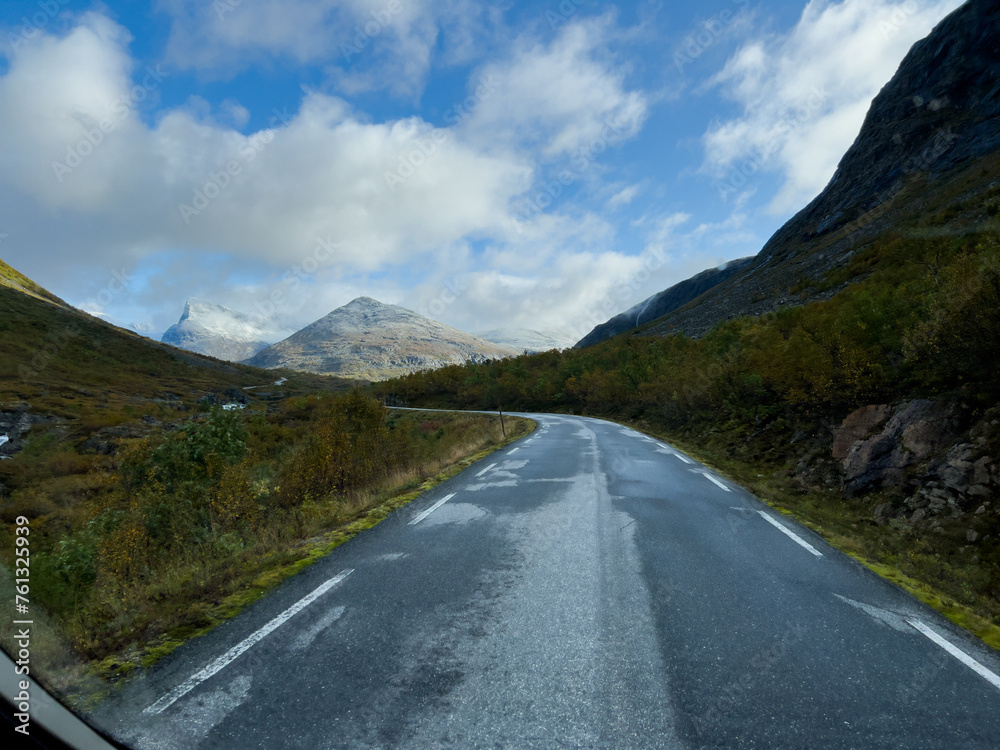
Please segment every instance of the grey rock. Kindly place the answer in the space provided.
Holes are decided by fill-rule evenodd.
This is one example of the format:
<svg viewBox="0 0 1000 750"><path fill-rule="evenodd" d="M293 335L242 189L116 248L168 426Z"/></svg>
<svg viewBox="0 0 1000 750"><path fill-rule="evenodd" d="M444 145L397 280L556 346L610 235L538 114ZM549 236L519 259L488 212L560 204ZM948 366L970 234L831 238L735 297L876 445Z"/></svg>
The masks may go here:
<svg viewBox="0 0 1000 750"><path fill-rule="evenodd" d="M882 525L898 515L897 511L892 502L884 502L877 505L874 510L874 514L876 522Z"/></svg>
<svg viewBox="0 0 1000 750"><path fill-rule="evenodd" d="M941 513L952 504L952 499L946 496L936 495L930 497L926 510L929 515L937 515Z"/></svg>
<svg viewBox="0 0 1000 750"><path fill-rule="evenodd" d="M973 463L973 469L970 478L971 484L982 485L988 485L991 479L991 467L993 462L988 457L984 456Z"/></svg>
<svg viewBox="0 0 1000 750"><path fill-rule="evenodd" d="M247 364L268 368L284 368L365 380L381 380L427 369L468 362L482 362L521 353L489 342L398 306L385 304L367 297L360 297L247 360Z"/></svg>
<svg viewBox="0 0 1000 750"><path fill-rule="evenodd" d="M883 424L892 412L892 407L886 404L861 407L853 412L844 419L840 427L835 431L833 446L833 457L838 460L846 458L852 445L870 435L872 431Z"/></svg>
<svg viewBox="0 0 1000 750"><path fill-rule="evenodd" d="M855 441L848 450L842 462L845 476L845 494L849 497L881 487L901 485L906 477L906 469L926 459L935 451L954 439L954 417L948 408L925 399L918 399L898 405L879 433L868 438ZM880 411L872 411L861 415L848 426L856 422L859 428L871 424L877 424L882 415Z"/></svg>
<svg viewBox="0 0 1000 750"><path fill-rule="evenodd" d="M962 461L953 461L938 469L937 474L947 486L960 493L964 493L969 489L970 483L969 477L972 472L972 464Z"/></svg>

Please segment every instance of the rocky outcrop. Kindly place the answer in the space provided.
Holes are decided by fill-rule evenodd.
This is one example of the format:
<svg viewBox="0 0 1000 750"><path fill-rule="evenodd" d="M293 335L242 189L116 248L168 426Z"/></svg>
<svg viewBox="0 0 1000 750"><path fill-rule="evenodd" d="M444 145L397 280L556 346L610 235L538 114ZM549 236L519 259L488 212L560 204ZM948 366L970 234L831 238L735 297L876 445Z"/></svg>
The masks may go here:
<svg viewBox="0 0 1000 750"><path fill-rule="evenodd" d="M178 323L168 328L161 338L162 342L194 352L233 362L239 362L249 358L269 345L274 340L252 317L225 307L194 299L188 299Z"/></svg>
<svg viewBox="0 0 1000 750"><path fill-rule="evenodd" d="M914 524L940 516L954 518L967 514L982 514L990 509L1000 491L1000 465L991 451L1000 432L1000 414L990 414L969 429L954 407L920 398L897 405L869 405L852 412L834 432L833 456L840 461L843 471L844 494L849 497L879 490L896 490L903 500L882 502L875 509L876 520L883 523L893 518L902 518Z"/></svg>
<svg viewBox="0 0 1000 750"><path fill-rule="evenodd" d="M488 342L398 306L385 304L367 297L360 297L249 359L246 364L268 368L280 367L348 378L376 381L451 364L486 361L515 355L521 352Z"/></svg>
<svg viewBox="0 0 1000 750"><path fill-rule="evenodd" d="M906 477L905 469L928 459L935 451L954 439L957 431L957 420L950 409L928 400L918 399L901 404L892 410L892 417L887 416L890 408L886 405L864 407L849 415L834 437L835 458L849 438L861 435L849 445L842 460L844 472L844 492L849 497L883 487L900 485Z"/></svg>
<svg viewBox="0 0 1000 750"><path fill-rule="evenodd" d="M50 415L31 413L31 405L23 401L0 403L0 437L7 440L0 439L0 460L9 459L22 450L29 436L29 433L35 425L50 423L60 421L58 417Z"/></svg>
<svg viewBox="0 0 1000 750"><path fill-rule="evenodd" d="M853 446L871 435L874 430L882 425L892 413L891 406L882 404L861 407L847 417L835 434L833 445L833 458L842 461L847 458Z"/></svg>

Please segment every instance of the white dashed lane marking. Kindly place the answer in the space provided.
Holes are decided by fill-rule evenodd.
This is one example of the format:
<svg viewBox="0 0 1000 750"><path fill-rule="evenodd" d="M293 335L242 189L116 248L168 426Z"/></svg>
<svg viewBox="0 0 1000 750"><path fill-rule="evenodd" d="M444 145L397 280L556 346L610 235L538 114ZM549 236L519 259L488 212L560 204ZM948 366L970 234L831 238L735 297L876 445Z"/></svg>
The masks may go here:
<svg viewBox="0 0 1000 750"><path fill-rule="evenodd" d="M497 465L496 463L493 463L479 472L474 476L479 477L486 473Z"/></svg>
<svg viewBox="0 0 1000 750"><path fill-rule="evenodd" d="M420 513L409 522L409 525L414 525L420 522L434 511L440 507L455 495L455 493L451 493L439 500L427 509Z"/></svg>
<svg viewBox="0 0 1000 750"><path fill-rule="evenodd" d="M920 620L915 619L907 619L908 623L926 637L996 687L1000 689L1000 676L988 669L972 657L932 630Z"/></svg>
<svg viewBox="0 0 1000 750"><path fill-rule="evenodd" d="M695 472L700 474L713 483L725 491L730 493L731 489L723 483L706 472L702 471Z"/></svg>
<svg viewBox="0 0 1000 750"><path fill-rule="evenodd" d="M311 603L349 576L354 569L346 569L319 586L307 595L285 610L242 641L183 682L174 689L144 710L144 714L159 714L202 682L208 679L223 669L244 653Z"/></svg>
<svg viewBox="0 0 1000 750"><path fill-rule="evenodd" d="M817 557L823 557L823 555L810 544L763 511L757 511L759 515L786 535Z"/></svg>

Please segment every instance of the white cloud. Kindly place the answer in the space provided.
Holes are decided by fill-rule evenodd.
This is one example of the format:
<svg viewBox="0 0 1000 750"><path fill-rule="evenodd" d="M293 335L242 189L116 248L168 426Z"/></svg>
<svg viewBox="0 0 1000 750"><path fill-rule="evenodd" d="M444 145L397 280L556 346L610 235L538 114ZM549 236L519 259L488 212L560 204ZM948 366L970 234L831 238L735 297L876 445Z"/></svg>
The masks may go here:
<svg viewBox="0 0 1000 750"><path fill-rule="evenodd" d="M471 44L473 38L483 39L499 20L491 8L472 0L259 0L241 2L237 0L160 0L160 8L171 17L171 31L167 51L167 61L181 69L194 69L205 76L227 78L254 64L272 65L278 59L301 65L324 65L338 90L346 94L369 90L387 90L402 97L420 93L435 56L440 56L445 64L471 59L483 51L483 43Z"/></svg>
<svg viewBox="0 0 1000 750"><path fill-rule="evenodd" d="M608 207L614 209L630 203L642 190L642 186L638 184L634 184L625 187L615 193L607 202Z"/></svg>
<svg viewBox="0 0 1000 750"><path fill-rule="evenodd" d="M244 135L205 113L203 103L163 112L155 126L146 126L130 108L117 108L144 71L132 72L125 30L99 15L90 15L63 38L46 36L22 48L0 80L0 130L17 148L0 148L0 220L18 237L29 237L69 263L80 257L100 263L161 248L184 247L263 260L278 265L293 262L320 238L340 244L338 262L357 270L371 270L388 263L412 261L475 232L499 231L507 225L508 203L531 183L531 164L516 156L498 157L482 153L451 129L437 129L419 118L372 123L359 116L342 100L316 93L307 93L297 113L275 129ZM385 173L397 171L404 161L415 166L403 184L387 185ZM221 120L241 117L239 105L228 102Z"/></svg>
<svg viewBox="0 0 1000 750"><path fill-rule="evenodd" d="M537 328L577 319L637 269L640 259L612 249L615 231L603 217L570 207L516 223L512 207L534 182L539 152L564 154L598 135L610 117L625 137L639 129L646 110L642 93L624 90L621 74L597 60L607 21L570 24L550 46L524 45L501 67L511 89L482 98L476 116L437 128L419 117L373 122L338 97L306 91L298 110L273 128L244 135L236 128L252 114L237 100L225 99L215 112L205 100L193 98L184 106L159 111L153 125L138 118L130 92L150 74L133 68L127 31L100 14L89 14L64 36L42 35L20 49L0 79L0 132L19 148L0 148L0 225L19 241L10 245L11 260L45 257L45 282L74 287L81 305L109 287L112 271L140 279L95 309L160 330L175 321L185 296L200 296L249 313L322 243L328 250L323 263L274 313L277 327L303 325L363 292L416 307L453 272L468 273L476 291L452 309L469 330L516 324ZM412 268L428 268L432 281L413 291ZM497 129L510 129L502 145L483 136ZM544 128L544 143L527 134L533 123ZM568 89L555 98L557 79L565 75ZM160 80L153 78L143 96L155 96ZM491 69L472 74L470 89ZM470 241L486 245L473 253ZM524 85L526 100L514 95Z"/></svg>
<svg viewBox="0 0 1000 750"><path fill-rule="evenodd" d="M912 44L929 33L936 22L961 4L961 0L841 0L811 0L795 27L786 34L749 40L711 81L743 109L738 117L714 123L703 137L706 154L705 169L720 181L723 192L736 192L746 182L737 175L751 176L756 170L777 171L784 181L769 208L779 214L798 208L818 193L830 179L840 158L856 137L873 96L891 77Z"/></svg>
<svg viewBox="0 0 1000 750"><path fill-rule="evenodd" d="M646 100L641 91L630 91L625 88L625 73L605 51L608 39L613 33L613 20L609 15L598 18L568 23L549 45L542 44L529 35L518 40L510 59L484 66L480 73L497 81L497 92L477 106L466 127L481 143L530 145L547 158L566 157L603 139L604 146L635 136L648 114Z"/></svg>
<svg viewBox="0 0 1000 750"><path fill-rule="evenodd" d="M405 295L402 304L467 331L498 327L556 330L575 341L587 334L592 328L654 294L701 271L756 252L762 239L745 227L746 215L735 214L722 221L686 228L692 218L688 213L676 213L647 217L640 223L645 228L645 244L642 254L615 251L614 228L603 218L593 214L571 215L555 213L524 224L519 238L488 254L488 271L476 266L450 267Z"/></svg>

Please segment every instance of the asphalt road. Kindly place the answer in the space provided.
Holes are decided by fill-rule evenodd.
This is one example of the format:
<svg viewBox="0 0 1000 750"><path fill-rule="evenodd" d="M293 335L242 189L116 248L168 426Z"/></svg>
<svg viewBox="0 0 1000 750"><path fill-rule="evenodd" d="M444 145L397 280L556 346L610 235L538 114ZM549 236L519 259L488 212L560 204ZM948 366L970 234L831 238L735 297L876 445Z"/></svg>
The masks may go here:
<svg viewBox="0 0 1000 750"><path fill-rule="evenodd" d="M458 475L339 548L228 623L179 649L105 706L95 718L136 748L631 748L1000 748L1000 661L998 655L918 602L685 455L634 431L596 419L528 414L538 422L539 430Z"/></svg>

